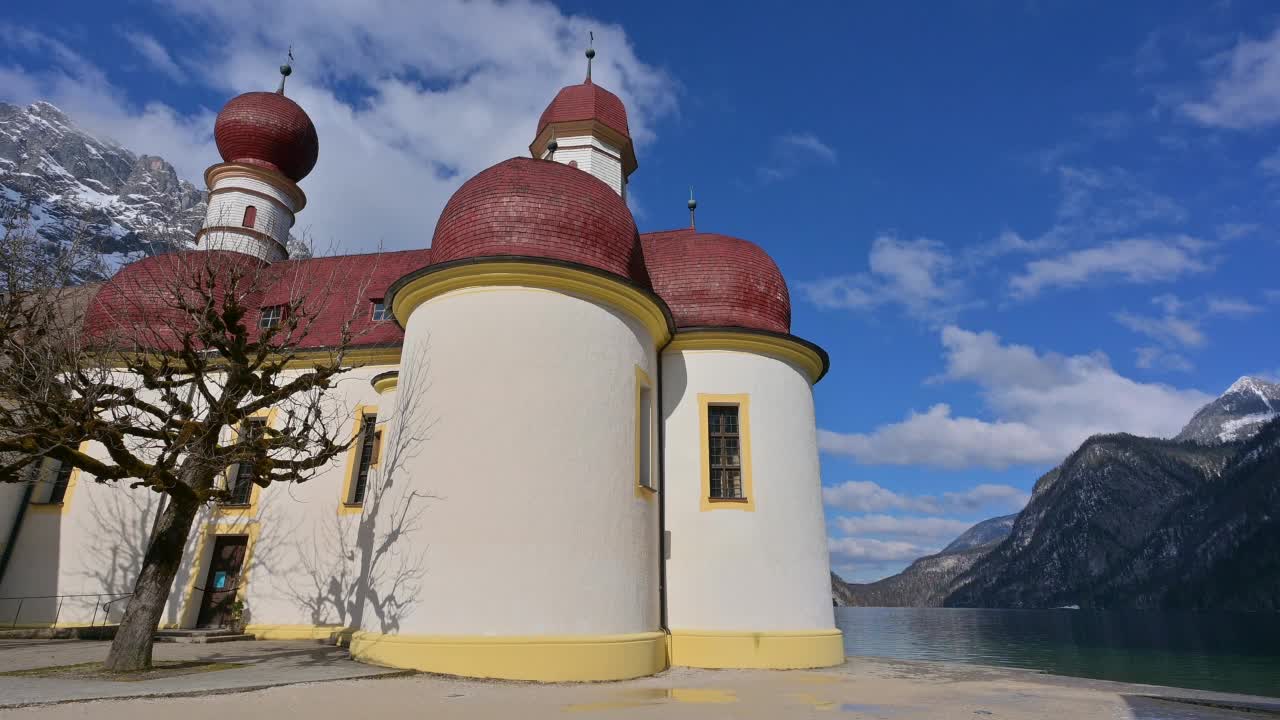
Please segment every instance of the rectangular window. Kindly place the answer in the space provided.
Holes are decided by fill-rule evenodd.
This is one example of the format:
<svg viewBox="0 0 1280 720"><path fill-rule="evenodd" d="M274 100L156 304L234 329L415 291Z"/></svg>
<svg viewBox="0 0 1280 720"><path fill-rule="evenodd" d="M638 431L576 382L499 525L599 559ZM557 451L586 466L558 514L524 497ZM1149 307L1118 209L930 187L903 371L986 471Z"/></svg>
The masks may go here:
<svg viewBox="0 0 1280 720"><path fill-rule="evenodd" d="M64 502L74 467L52 458L47 458L39 462L32 464L27 472L27 479L34 484L30 502L37 505L57 505Z"/></svg>
<svg viewBox="0 0 1280 720"><path fill-rule="evenodd" d="M234 506L247 506L251 503L253 484L253 468L251 463L237 463L228 477L229 481L228 488L229 494L227 500L222 504ZM252 441L260 438L265 428L265 421L261 419L250 419L245 421L245 429L241 437L242 441Z"/></svg>
<svg viewBox="0 0 1280 720"><path fill-rule="evenodd" d="M254 228L256 221L256 207L251 205L246 206L242 222L242 226L248 228Z"/></svg>
<svg viewBox="0 0 1280 720"><path fill-rule="evenodd" d="M366 493L370 468L378 462L378 455L382 433L376 428L377 418L376 414L369 413L362 416L357 462L351 496L349 504L359 504L363 503Z"/></svg>
<svg viewBox="0 0 1280 720"><path fill-rule="evenodd" d="M61 504L64 500L71 476L74 468L71 464L55 460L51 461L56 464L56 472L52 486L50 496L47 502L51 504Z"/></svg>
<svg viewBox="0 0 1280 720"><path fill-rule="evenodd" d="M653 395L651 387L647 385L641 385L639 389L639 425L638 429L639 441L639 464L638 468L639 476L638 482L641 486L652 490L656 489L656 481L653 470Z"/></svg>
<svg viewBox="0 0 1280 720"><path fill-rule="evenodd" d="M278 327L284 319L284 305L276 305L262 308L260 314L258 325L260 329L268 329Z"/></svg>
<svg viewBox="0 0 1280 720"><path fill-rule="evenodd" d="M709 496L713 499L744 499L742 483L742 456L738 405L708 405L708 410Z"/></svg>
<svg viewBox="0 0 1280 720"><path fill-rule="evenodd" d="M372 310L372 320L375 322L385 321L390 319L390 315L385 305L383 300L374 300Z"/></svg>

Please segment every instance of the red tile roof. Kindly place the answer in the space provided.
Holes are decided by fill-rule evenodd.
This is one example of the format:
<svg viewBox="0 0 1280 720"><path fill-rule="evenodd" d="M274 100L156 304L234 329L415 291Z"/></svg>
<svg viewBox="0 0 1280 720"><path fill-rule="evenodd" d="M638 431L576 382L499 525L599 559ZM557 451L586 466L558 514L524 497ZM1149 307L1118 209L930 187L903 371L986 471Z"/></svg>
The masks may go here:
<svg viewBox="0 0 1280 720"><path fill-rule="evenodd" d="M535 136L540 134L551 123L591 120L596 120L625 137L630 138L626 109L621 100L613 93L588 81L582 84L569 86L562 88L540 117Z"/></svg>
<svg viewBox="0 0 1280 720"><path fill-rule="evenodd" d="M404 251L291 260L266 265L247 255L225 251L188 251L150 257L126 266L101 288L90 306L84 324L86 337L92 341L175 349L189 321L170 299L172 292L192 286L181 278L192 278L207 268L219 271L230 266L243 273L244 303L254 309L289 303L292 297L306 298L305 310L313 319L307 323L307 335L297 343L303 348L326 348L340 343L342 324L354 314L352 347L400 345L404 331L393 321L374 322L371 317L372 301L382 299L393 281L430 263L430 249ZM257 314L244 318L251 331L256 328Z"/></svg>
<svg viewBox="0 0 1280 720"><path fill-rule="evenodd" d="M231 99L218 114L214 129L215 140L223 161L255 165L279 172L295 182L301 181L314 167L318 157L318 139L315 127L306 112L291 99L281 94L266 92L249 92Z"/></svg>
<svg viewBox="0 0 1280 720"><path fill-rule="evenodd" d="M577 168L550 161L527 158L512 158L480 172L461 186L445 206L438 221L432 243L432 262L439 263L489 256L529 256L581 264L645 284L643 274L636 275L639 246L636 227L624 200L601 180Z"/></svg>
<svg viewBox="0 0 1280 720"><path fill-rule="evenodd" d="M788 290L784 279L776 264L764 250L749 241L723 235L681 229L640 235L647 269L654 291L667 302L678 328L713 326L746 328L789 334L791 310Z"/></svg>

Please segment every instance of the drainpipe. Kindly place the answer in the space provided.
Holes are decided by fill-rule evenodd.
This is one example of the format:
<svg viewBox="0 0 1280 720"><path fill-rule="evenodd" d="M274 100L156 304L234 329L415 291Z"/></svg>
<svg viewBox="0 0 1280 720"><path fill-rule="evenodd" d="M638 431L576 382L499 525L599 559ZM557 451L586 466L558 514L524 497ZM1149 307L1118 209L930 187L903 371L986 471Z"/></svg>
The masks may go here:
<svg viewBox="0 0 1280 720"><path fill-rule="evenodd" d="M656 400L654 404L660 417L656 418L657 432L657 448L659 456L658 471L658 478L659 558L660 628L667 636L671 634L668 623L667 572L667 558L668 544L665 523L665 409L663 399L664 392L663 377L663 353L674 338L674 333L662 347L657 349L655 373L656 381Z"/></svg>
<svg viewBox="0 0 1280 720"><path fill-rule="evenodd" d="M0 583L2 583L8 566L13 554L34 488L34 483L29 481L25 483L25 487L15 515L14 521L10 530L3 552L0 556Z"/></svg>

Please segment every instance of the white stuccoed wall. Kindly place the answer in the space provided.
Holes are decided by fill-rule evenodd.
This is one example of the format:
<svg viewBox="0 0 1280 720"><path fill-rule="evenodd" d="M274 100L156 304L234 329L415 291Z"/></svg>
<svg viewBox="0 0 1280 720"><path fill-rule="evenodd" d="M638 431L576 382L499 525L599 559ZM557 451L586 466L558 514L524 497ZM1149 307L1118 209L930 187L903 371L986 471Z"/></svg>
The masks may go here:
<svg viewBox="0 0 1280 720"><path fill-rule="evenodd" d="M420 519L404 547L426 559L422 588L395 628L381 623L368 611L362 630L410 635L583 635L647 632L659 629L657 498L637 493L635 482L636 366L654 376L655 349L651 337L636 320L590 301L552 291L507 287L464 289L438 297L417 308L408 321L398 393L402 424L390 433L416 432L423 436L413 455L392 471L389 492L400 498L411 492L426 495ZM396 503L385 502L377 521L382 524Z"/></svg>
<svg viewBox="0 0 1280 720"><path fill-rule="evenodd" d="M292 625L344 625L354 622L370 585L359 580L361 565L382 573L382 566L371 561L375 544L385 539L385 533L374 532L362 514L338 514L348 467L345 454L305 483L260 488L255 509L244 517L205 507L198 516L161 623L188 626L195 620L196 594L189 608L183 604L194 573L203 586L213 544L198 542L210 525L231 526L231 534L256 532L248 568L247 603L250 623ZM131 592L158 508L160 496L146 490L128 488L127 483L98 484L82 472L69 492L65 512L27 511L13 556L0 588L0 597ZM338 436L345 439L353 432L357 406L377 407L380 422L393 414L394 392L379 396L368 382L375 375L396 366L378 365L354 369L341 377L327 396L335 418L341 418ZM95 598L63 600L59 623L87 623L93 618ZM20 624L51 623L57 610L55 600L24 601ZM0 600L0 625L12 620L17 604ZM103 448L91 446L90 453L106 459ZM378 470L371 474L371 486L381 482ZM111 618L118 619L122 604L117 604Z"/></svg>
<svg viewBox="0 0 1280 720"><path fill-rule="evenodd" d="M834 628L834 622L811 385L801 372L783 361L748 353L720 351L664 352L662 359L662 396L664 417L666 529L670 532L670 557L667 563L668 625L672 630L792 631ZM749 415L755 510L721 509L701 511L701 440L698 394L749 394Z"/></svg>
<svg viewBox="0 0 1280 720"><path fill-rule="evenodd" d="M199 249L229 250L253 255L272 262L285 259L289 233L295 221L293 201L289 194L271 184L255 178L223 175L218 177L211 190L218 190L226 188L245 189L266 194L278 200L280 204L257 195L235 192L222 192L211 194L204 227L227 227L233 229L208 232L201 236ZM253 229L276 239L273 243L233 230L241 227L246 207L251 205L256 208L256 218Z"/></svg>
<svg viewBox="0 0 1280 720"><path fill-rule="evenodd" d="M619 149L593 136L570 136L556 139L559 149L553 154L544 152L541 159L549 159L565 164L576 162L578 168L595 176L603 181L625 198L626 179L623 175Z"/></svg>

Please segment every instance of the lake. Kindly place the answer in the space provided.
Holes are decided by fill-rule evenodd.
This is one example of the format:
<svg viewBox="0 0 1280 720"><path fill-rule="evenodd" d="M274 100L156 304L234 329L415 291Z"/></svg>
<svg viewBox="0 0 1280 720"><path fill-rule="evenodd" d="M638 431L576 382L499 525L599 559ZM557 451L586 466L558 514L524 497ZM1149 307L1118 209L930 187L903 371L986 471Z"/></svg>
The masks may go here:
<svg viewBox="0 0 1280 720"><path fill-rule="evenodd" d="M1280 697L1280 614L1247 614L1138 611L1050 610L991 610L920 608L840 608L836 608L837 624L844 633L846 654L908 659L957 662L1034 669L1061 675Z"/></svg>

